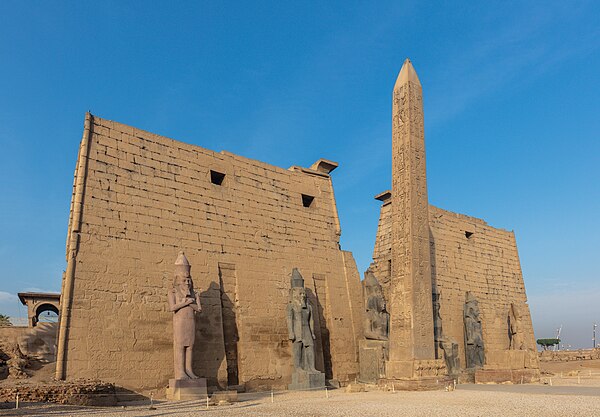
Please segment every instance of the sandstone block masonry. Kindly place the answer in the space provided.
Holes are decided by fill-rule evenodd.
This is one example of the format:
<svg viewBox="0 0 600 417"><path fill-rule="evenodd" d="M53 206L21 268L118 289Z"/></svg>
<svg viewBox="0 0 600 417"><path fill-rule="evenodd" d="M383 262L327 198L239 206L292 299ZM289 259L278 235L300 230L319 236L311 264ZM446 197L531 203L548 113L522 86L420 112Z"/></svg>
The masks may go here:
<svg viewBox="0 0 600 417"><path fill-rule="evenodd" d="M503 365L498 355L508 350L510 345L508 326L508 317L511 303L520 303L523 307L523 332L526 349L532 352L532 358L526 358L534 362L531 366L537 368L536 347L525 291L515 238L513 232L495 228L489 225L483 220L447 211L430 205L429 214L432 285L433 291L440 295L440 315L443 321L444 334L457 342L459 346L461 365L465 365L463 310L466 292L470 291L479 301L483 326L483 336L485 341L486 361L489 367L499 367ZM391 219L390 200L385 200L382 205L372 267L375 273L379 277L385 292L389 291L390 282L389 265L391 263L390 228ZM436 353L441 357L442 351Z"/></svg>
<svg viewBox="0 0 600 417"><path fill-rule="evenodd" d="M535 379L539 369L533 331L514 233L489 226L485 221L471 217L446 211L428 204L426 180L422 96L421 85L410 60L406 60L396 82L393 94L392 137L392 191L386 191L375 197L382 203L371 268L381 284L390 306L391 323L390 338L390 359L387 365L387 378L419 378L415 365L411 368L406 362L426 359L437 360L444 358L439 343L434 343L432 299L439 301L438 328L443 330L437 341L445 340L449 347L454 342L458 344L460 363L465 366L464 306L467 292L478 301L485 354L485 366L474 380L487 381L511 380L514 376L513 370L519 370L528 379ZM511 344L511 331L519 333L512 337L522 342Z"/></svg>
<svg viewBox="0 0 600 417"><path fill-rule="evenodd" d="M314 308L317 333L317 368L333 379L352 381L358 373L357 342L362 336L362 299L359 275L352 254L339 248L340 229L330 173L338 164L321 159L310 168L292 167L287 170L225 152L218 153L87 114L75 176L67 242L67 269L63 283L57 367L58 378L96 378L136 390L164 387L173 374L171 314L167 310L166 295L172 281L172 266L179 250L186 250L196 290L201 292L203 312L197 317L194 372L214 386L245 385L247 389L284 388L290 382L292 362L286 317L291 268L297 267L305 278L308 297Z"/></svg>

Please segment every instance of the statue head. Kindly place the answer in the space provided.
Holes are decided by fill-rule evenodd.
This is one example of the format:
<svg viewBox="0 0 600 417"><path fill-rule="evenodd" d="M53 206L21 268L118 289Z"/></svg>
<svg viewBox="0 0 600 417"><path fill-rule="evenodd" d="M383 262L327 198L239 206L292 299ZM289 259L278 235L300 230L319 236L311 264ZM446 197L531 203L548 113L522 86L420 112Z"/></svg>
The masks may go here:
<svg viewBox="0 0 600 417"><path fill-rule="evenodd" d="M297 306L303 308L306 306L307 301L307 297L305 288L301 287L297 288L292 288L290 291L290 303L295 306Z"/></svg>
<svg viewBox="0 0 600 417"><path fill-rule="evenodd" d="M291 288L298 288L300 287L304 288L304 280L297 268L293 268L291 276Z"/></svg>
<svg viewBox="0 0 600 417"><path fill-rule="evenodd" d="M307 306L306 305L306 290L304 286L304 280L297 268L293 268L291 276L290 303L303 307Z"/></svg>
<svg viewBox="0 0 600 417"><path fill-rule="evenodd" d="M472 317L470 318L478 319L479 317L480 312L477 299L474 297L470 291L469 290L466 294L465 309L465 316Z"/></svg>
<svg viewBox="0 0 600 417"><path fill-rule="evenodd" d="M380 284L372 271L370 267L364 272L364 278L363 283L365 294L365 298L372 296L383 297L383 293L382 288Z"/></svg>
<svg viewBox="0 0 600 417"><path fill-rule="evenodd" d="M180 293L188 295L193 295L193 284L190 273L191 267L183 251L180 251L178 255L177 259L175 263L175 274L173 284L173 288Z"/></svg>

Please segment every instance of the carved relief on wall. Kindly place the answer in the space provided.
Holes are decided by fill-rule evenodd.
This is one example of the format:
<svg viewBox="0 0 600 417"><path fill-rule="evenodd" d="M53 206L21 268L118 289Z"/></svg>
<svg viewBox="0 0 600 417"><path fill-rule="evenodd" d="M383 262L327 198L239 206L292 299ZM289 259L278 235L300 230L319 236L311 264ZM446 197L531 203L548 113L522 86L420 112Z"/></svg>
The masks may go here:
<svg viewBox="0 0 600 417"><path fill-rule="evenodd" d="M460 362L458 352L458 343L454 340L444 335L440 310L440 293L433 292L432 296L434 319L434 337L437 353L436 357L440 357L439 350L443 351L443 354L447 370L449 375L455 375L459 373L460 369Z"/></svg>
<svg viewBox="0 0 600 417"><path fill-rule="evenodd" d="M524 343L522 321L522 317L521 308L515 303L511 303L509 310L508 317L509 337L510 341L509 348L512 350L526 350Z"/></svg>
<svg viewBox="0 0 600 417"><path fill-rule="evenodd" d="M484 345L480 312L477 299L473 296L471 292L467 292L464 310L465 349L466 361L466 368L476 368L483 367L484 363Z"/></svg>

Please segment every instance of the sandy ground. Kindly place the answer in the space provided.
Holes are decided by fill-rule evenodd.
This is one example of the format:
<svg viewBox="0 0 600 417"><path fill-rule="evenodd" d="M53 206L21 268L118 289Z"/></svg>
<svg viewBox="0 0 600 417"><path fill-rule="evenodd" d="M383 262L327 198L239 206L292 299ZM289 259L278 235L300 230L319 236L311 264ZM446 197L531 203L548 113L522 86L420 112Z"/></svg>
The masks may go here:
<svg viewBox="0 0 600 417"><path fill-rule="evenodd" d="M550 372L556 374L570 372L575 371L579 371L582 373L586 373L589 371L600 374L600 360L583 360L581 361L557 362L540 362L540 370L543 372Z"/></svg>
<svg viewBox="0 0 600 417"><path fill-rule="evenodd" d="M358 393L347 393L342 390L328 391L329 399L324 391L312 392L288 392L275 395L271 404L270 394L242 396L241 401L231 405L211 406L207 409L204 401L170 402L157 403L154 410L150 410L148 405L108 408L88 408L43 404L26 404L18 410L0 410L0 415L13 416L96 416L100 417L119 416L125 417L154 416L282 416L290 417L301 416L354 416L358 417L371 416L494 416L600 416L600 389L593 388L595 395L584 387L580 387L586 392L563 393L564 387L534 386L522 385L515 386L497 385L465 385L452 392L439 391L419 392L387 392L377 391ZM542 387L551 393L528 393L528 387Z"/></svg>
<svg viewBox="0 0 600 417"><path fill-rule="evenodd" d="M553 362L540 362L541 379L541 383L556 386L589 386L600 387L600 360L589 360L587 361Z"/></svg>
<svg viewBox="0 0 600 417"><path fill-rule="evenodd" d="M541 362L542 380L540 384L510 385L475 385L471 384L459 385L456 391L394 392L375 391L358 393L347 393L342 389L337 390L304 392L276 392L271 403L271 393L256 393L240 394L240 402L228 405L206 407L206 401L165 402L160 400L154 404L155 410L150 410L148 402L110 408L65 406L50 404L21 403L19 410L14 409L14 403L2 404L5 408L0 409L0 416L95 416L102 417L119 416L123 417L162 416L283 416L287 417L304 416L345 416L349 417L382 416L494 416L600 416L600 360L553 363Z"/></svg>

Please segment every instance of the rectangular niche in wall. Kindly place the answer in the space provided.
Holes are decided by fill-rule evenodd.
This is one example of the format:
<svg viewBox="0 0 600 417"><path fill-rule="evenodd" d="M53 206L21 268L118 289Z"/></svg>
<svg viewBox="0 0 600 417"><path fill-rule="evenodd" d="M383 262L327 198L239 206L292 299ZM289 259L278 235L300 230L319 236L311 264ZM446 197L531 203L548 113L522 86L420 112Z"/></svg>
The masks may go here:
<svg viewBox="0 0 600 417"><path fill-rule="evenodd" d="M312 204L314 200L314 197L309 195L303 194L302 195L302 202L304 207L311 207Z"/></svg>
<svg viewBox="0 0 600 417"><path fill-rule="evenodd" d="M238 345L239 336L236 315L237 317L237 289L238 285L235 265L226 263L219 263L219 282L221 298L221 305L224 343L227 366L228 385L239 385L238 351Z"/></svg>
<svg viewBox="0 0 600 417"><path fill-rule="evenodd" d="M210 174L211 182L212 183L216 185L222 185L223 181L225 177L225 174L212 170L210 170Z"/></svg>

